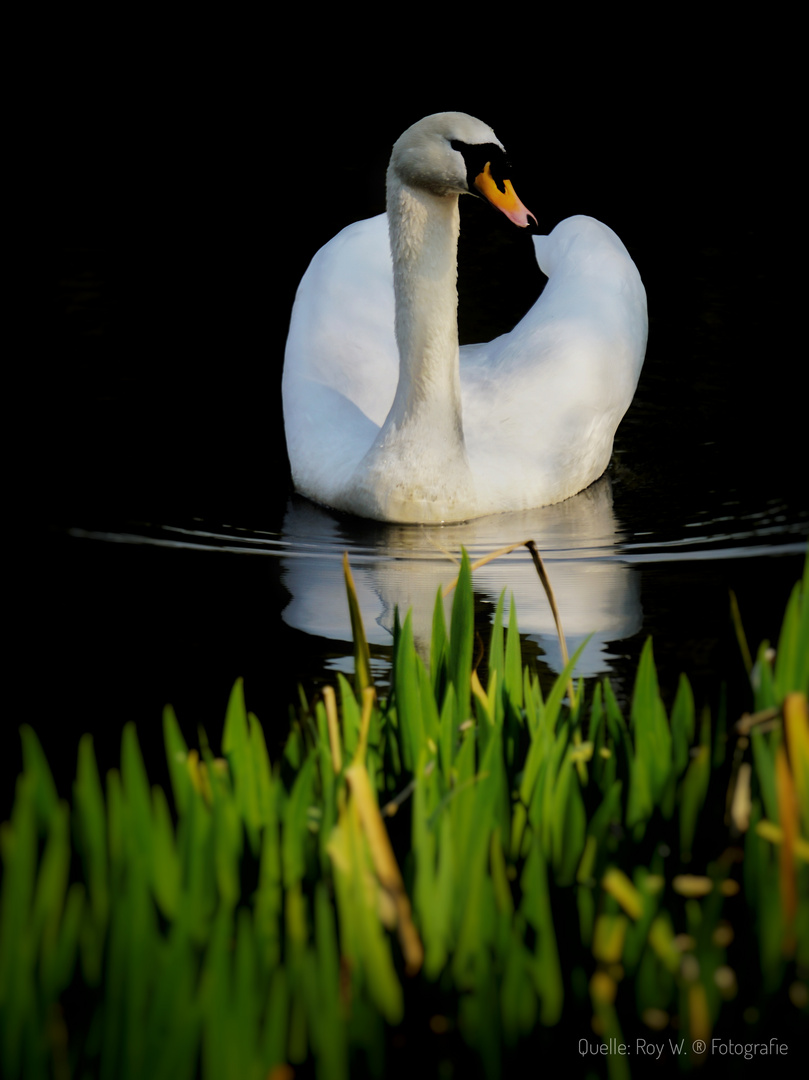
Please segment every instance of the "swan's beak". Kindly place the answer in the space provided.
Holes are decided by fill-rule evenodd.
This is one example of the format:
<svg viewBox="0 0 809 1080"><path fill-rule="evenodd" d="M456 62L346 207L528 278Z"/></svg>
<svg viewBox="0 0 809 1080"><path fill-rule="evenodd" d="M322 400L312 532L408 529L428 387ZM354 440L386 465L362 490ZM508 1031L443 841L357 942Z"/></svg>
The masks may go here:
<svg viewBox="0 0 809 1080"><path fill-rule="evenodd" d="M510 180L506 179L502 183L505 190L501 191L499 186L492 176L488 161L483 170L474 180L474 186L488 201L507 216L512 222L521 227L526 227L529 223L529 217L537 224L535 216L524 206L514 190Z"/></svg>

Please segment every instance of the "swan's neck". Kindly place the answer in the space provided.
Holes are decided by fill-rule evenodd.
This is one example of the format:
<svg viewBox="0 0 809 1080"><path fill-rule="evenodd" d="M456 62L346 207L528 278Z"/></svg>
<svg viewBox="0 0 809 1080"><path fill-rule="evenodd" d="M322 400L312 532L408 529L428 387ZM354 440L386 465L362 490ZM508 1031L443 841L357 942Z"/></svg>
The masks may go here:
<svg viewBox="0 0 809 1080"><path fill-rule="evenodd" d="M418 421L459 444L463 445L457 319L457 255L459 228L458 196L438 196L408 187L389 173L387 206L393 266L396 313L395 331L400 357L398 388L389 420L399 427Z"/></svg>
<svg viewBox="0 0 809 1080"><path fill-rule="evenodd" d="M388 182L388 214L394 274L395 304L395 330L400 356L399 379L394 401L373 445L358 466L351 491L352 509L373 518L400 522L456 521L469 516L475 504L474 487L464 444L462 419L457 320L457 254L459 215L457 195L439 196L407 187L389 171Z"/></svg>

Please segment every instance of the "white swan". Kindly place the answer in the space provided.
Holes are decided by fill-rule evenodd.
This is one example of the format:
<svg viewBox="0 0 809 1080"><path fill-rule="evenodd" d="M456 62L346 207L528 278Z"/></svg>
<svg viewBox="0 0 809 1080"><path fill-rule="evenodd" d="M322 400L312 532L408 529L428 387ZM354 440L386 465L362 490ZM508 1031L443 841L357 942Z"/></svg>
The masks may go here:
<svg viewBox="0 0 809 1080"><path fill-rule="evenodd" d="M647 333L646 295L639 274L620 239L606 226L587 216L563 220L548 236L533 236L538 263L549 279L538 301L513 331L482 345L458 348L457 287L458 196L476 189L518 225L527 226L529 214L503 176L506 156L490 127L464 113L441 113L416 122L394 144L387 175L387 214L348 226L316 254L299 286L292 314L284 363L283 400L287 443L295 489L317 502L373 519L395 522L453 521L556 503L585 488L601 475L609 463L615 431L633 397L645 353Z"/></svg>

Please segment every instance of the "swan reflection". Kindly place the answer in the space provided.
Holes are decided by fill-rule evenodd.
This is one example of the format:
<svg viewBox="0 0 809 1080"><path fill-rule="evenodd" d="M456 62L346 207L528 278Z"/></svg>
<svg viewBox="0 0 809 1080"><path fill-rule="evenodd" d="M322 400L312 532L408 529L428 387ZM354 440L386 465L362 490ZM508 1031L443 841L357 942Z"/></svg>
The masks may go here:
<svg viewBox="0 0 809 1080"><path fill-rule="evenodd" d="M286 549L295 555L282 557L282 578L291 598L282 615L287 625L314 635L348 642L351 636L342 565L342 552L348 549L352 572L369 642L376 645L392 645L395 608L413 611L413 630L418 648L425 649L430 641L432 613L438 589L454 581L463 546L474 560L511 543L533 538L543 558L554 590L570 653L590 635L576 671L583 676L599 675L609 670L610 643L635 635L642 626L639 579L619 553L620 534L613 511L611 487L607 476L582 493L554 506L478 519L471 522L441 527L394 525L347 519L297 497L288 503L283 529ZM515 599L520 631L539 645L550 668L559 671L562 665L552 614L527 548L522 547L475 570L472 580L477 597L495 604L503 590Z"/></svg>

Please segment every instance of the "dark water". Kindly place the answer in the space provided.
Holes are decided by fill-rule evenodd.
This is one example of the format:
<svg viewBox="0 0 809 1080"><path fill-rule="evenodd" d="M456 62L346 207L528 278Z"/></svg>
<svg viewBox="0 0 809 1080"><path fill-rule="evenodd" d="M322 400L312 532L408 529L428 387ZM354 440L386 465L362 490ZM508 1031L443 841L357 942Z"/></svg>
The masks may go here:
<svg viewBox="0 0 809 1080"><path fill-rule="evenodd" d="M245 678L248 705L263 720L271 748L282 740L299 683L310 693L323 682L352 669L349 623L341 558L348 552L372 649L376 676L384 688L388 676L394 609L413 607L417 639L426 646L436 590L454 579L462 544L474 559L516 540L533 538L541 550L557 596L570 649L589 636L579 671L587 677L609 675L620 699L630 695L634 666L647 635L653 635L663 694L671 701L681 670L689 674L699 700L717 709L722 683L729 683L731 710L747 707L743 670L730 619L730 590L736 593L751 644L776 636L789 591L802 571L809 521L784 502L738 509L738 492L708 511L647 529L649 505L657 506L657 494L640 492L618 464L591 490L557 507L445 528L391 527L336 515L286 493L270 526L242 526L212 521L78 523L43 534L33 603L22 622L22 639L32 643L25 683L26 713L53 754L62 786L72 777L77 736L90 729L105 766L116 763L123 722L134 719L157 778L162 774L161 707L171 701L189 740L196 741L199 723L217 744L229 690L237 675ZM522 548L474 573L479 629L484 640L501 590L515 596L526 661L536 665L547 684L561 665L551 615L526 549Z"/></svg>
<svg viewBox="0 0 809 1080"><path fill-rule="evenodd" d="M583 672L609 675L624 696L643 642L652 633L665 695L685 669L703 698L715 704L721 679L736 684L741 670L728 616L730 589L736 592L751 641L776 634L790 588L801 572L809 530L804 409L795 388L798 360L784 303L774 173L762 149L769 138L766 106L748 90L720 101L692 69L688 91L646 86L645 123L596 94L590 111L525 102L506 109L476 88L462 101L426 86L406 100L386 101L347 139L344 100L322 106L315 132L302 107L275 110L260 149L254 135L268 126L241 73L223 108L207 83L179 114L154 97L132 98L115 119L127 151L109 157L102 87L89 85L63 108L60 149L65 166L54 198L57 219L44 256L43 344L26 364L29 386L19 401L31 435L16 448L24 461L20 523L23 602L12 607L16 709L9 729L25 719L39 731L67 793L79 734L92 730L104 766L116 763L123 722L134 720L156 771L160 766L160 709L171 701L190 739L201 723L216 746L231 684L243 675L249 705L263 721L271 743L283 735L299 681L309 689L348 666L348 622L341 581L341 553L348 551L363 601L378 677L385 681L394 605L415 604L420 625L462 544L476 555L531 536L545 554L572 643L593 632ZM387 149L404 127L429 111L460 106L490 122L511 151L516 189L546 230L569 213L593 213L620 233L638 265L649 295L650 341L637 396L619 432L606 481L561 507L444 530L390 528L331 514L292 496L279 406L283 345L295 286L313 252L347 222L381 211ZM459 325L466 342L508 330L542 287L527 235L471 198L462 204ZM476 580L482 633L501 589L514 590L528 657L550 678L558 660L547 611L524 552L483 570ZM20 760L11 731L5 771L12 776Z"/></svg>

